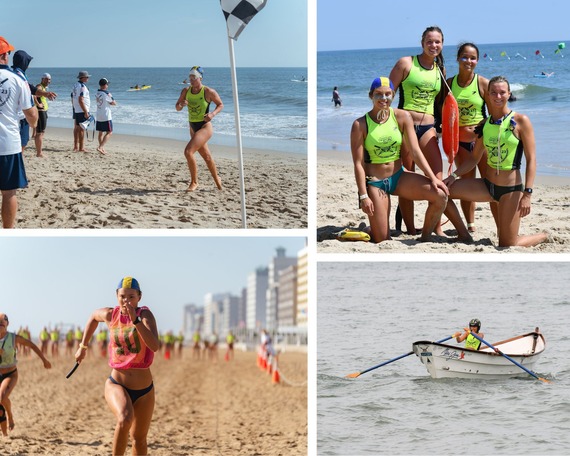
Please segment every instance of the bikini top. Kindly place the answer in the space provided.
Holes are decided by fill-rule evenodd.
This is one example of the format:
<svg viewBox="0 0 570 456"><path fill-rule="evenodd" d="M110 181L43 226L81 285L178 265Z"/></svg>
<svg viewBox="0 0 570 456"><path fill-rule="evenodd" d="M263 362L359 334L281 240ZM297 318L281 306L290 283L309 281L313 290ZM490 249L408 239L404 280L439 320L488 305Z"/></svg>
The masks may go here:
<svg viewBox="0 0 570 456"><path fill-rule="evenodd" d="M364 142L364 163L381 164L390 163L396 161L400 158L400 151L402 143L402 135L393 109L389 108L390 112L388 119L384 123L380 124L371 119L368 113L365 115L367 126L367 135Z"/></svg>

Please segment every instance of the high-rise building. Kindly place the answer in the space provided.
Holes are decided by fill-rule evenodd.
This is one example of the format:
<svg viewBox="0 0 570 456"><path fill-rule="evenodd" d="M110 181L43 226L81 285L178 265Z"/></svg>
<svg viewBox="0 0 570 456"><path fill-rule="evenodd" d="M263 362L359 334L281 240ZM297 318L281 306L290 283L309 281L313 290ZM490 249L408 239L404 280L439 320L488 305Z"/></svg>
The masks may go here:
<svg viewBox="0 0 570 456"><path fill-rule="evenodd" d="M285 253L287 251L282 247L278 247L276 250L276 256L272 258L269 264L267 293L266 310L266 328L269 330L273 330L277 329L278 315L279 285L279 272L292 265L296 265L297 261L297 257L287 257Z"/></svg>
<svg viewBox="0 0 570 456"><path fill-rule="evenodd" d="M299 252L298 256L297 279L297 309L296 326L307 328L308 297L308 248L306 247Z"/></svg>
<svg viewBox="0 0 570 456"><path fill-rule="evenodd" d="M252 330L260 330L266 327L266 293L268 285L268 267L259 267L248 276L247 291L246 320L246 328Z"/></svg>

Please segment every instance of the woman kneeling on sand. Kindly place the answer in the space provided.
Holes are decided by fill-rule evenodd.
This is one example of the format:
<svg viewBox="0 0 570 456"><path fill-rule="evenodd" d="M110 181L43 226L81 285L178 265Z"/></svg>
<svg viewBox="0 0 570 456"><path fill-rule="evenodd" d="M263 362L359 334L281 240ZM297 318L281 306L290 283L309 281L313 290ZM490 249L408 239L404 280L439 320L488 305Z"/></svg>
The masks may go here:
<svg viewBox="0 0 570 456"><path fill-rule="evenodd" d="M449 187L451 197L466 201L483 202L492 202L492 212L496 222L500 247L518 246L527 247L534 246L545 241L547 237L547 233L538 233L531 235L519 236L519 231L521 218L529 214L531 209L531 200L536 170L536 148L533 127L527 115L510 111L508 103L511 92L508 80L502 76L495 76L488 82L488 103L489 117L482 122L475 131L479 134L473 153L445 181ZM485 150L488 156L486 178L461 179L457 177L465 174L475 167ZM520 170L523 153L526 161L525 181L524 186Z"/></svg>
<svg viewBox="0 0 570 456"><path fill-rule="evenodd" d="M370 232L373 243L390 239L389 217L390 213L390 194L402 196L410 200L427 200L428 204L421 236L421 241L429 241L434 230L444 210L458 231L461 240L472 240L454 205L449 205L446 210L448 190L444 183L435 176L419 146L411 115L406 111L390 107L395 94L392 82L387 77L375 78L370 87L369 96L373 103L372 110L354 121L351 132L351 147L360 205L364 213L368 215L370 223ZM401 150L402 145L407 146L425 176L405 170L402 165Z"/></svg>
<svg viewBox="0 0 570 456"><path fill-rule="evenodd" d="M105 384L105 396L107 403L117 419L113 442L113 455L123 455L127 448L129 432L133 443L133 454L147 455L147 436L154 408L155 398L152 375L149 368L153 361L155 352L159 349L158 332L153 314L146 306L138 307L142 294L137 280L131 277L125 277L120 281L116 293L119 305L113 308L107 307L95 310L87 322L80 346L75 356L77 362L81 362L85 357L89 342L100 322L105 322L110 329L109 356L109 365L113 369Z"/></svg>
<svg viewBox="0 0 570 456"><path fill-rule="evenodd" d="M45 357L41 351L33 342L18 335L7 331L9 323L8 317L4 314L0 312L0 405L4 410L0 415L0 422L4 422L7 418L9 431L14 429L14 423L11 406L10 395L14 389L18 381L18 376L16 352L16 345L31 348L43 362L45 369L51 368L51 364ZM3 434L6 427L2 426Z"/></svg>

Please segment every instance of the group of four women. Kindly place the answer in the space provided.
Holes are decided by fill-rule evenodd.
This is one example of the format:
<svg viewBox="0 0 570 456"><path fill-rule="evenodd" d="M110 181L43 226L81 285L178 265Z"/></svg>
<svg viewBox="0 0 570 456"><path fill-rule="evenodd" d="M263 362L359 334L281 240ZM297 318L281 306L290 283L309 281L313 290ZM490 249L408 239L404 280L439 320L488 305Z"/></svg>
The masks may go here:
<svg viewBox="0 0 570 456"><path fill-rule="evenodd" d="M399 208L408 232L415 235L413 200L424 200L428 202L421 234L421 241L430 241L433 232L442 236L441 215L445 214L456 229L459 241L472 242L471 232L475 231L474 202L489 202L498 232L499 246L534 246L546 240L546 233L519 236L520 219L530 213L532 191L536 170L536 151L532 124L526 115L511 111L508 104L511 93L508 80L500 75L489 80L475 73L480 54L476 44L466 43L459 47L457 55L459 70L457 75L446 80L442 52L444 37L439 27L427 27L422 36L422 54L415 56L407 56L398 60L388 77L378 77L372 82L369 93L373 106L368 113L354 121L351 132L351 147L361 209L369 216L372 241L379 242L390 239L390 195L399 196ZM443 181L443 165L436 132L442 102L450 88L459 105L459 150L456 157L457 169ZM460 199L467 225L463 221L452 199ZM399 109L391 108L391 102L399 89ZM526 164L524 182L520 171L523 154ZM415 173L416 162L425 175ZM477 166L482 178L475 178Z"/></svg>

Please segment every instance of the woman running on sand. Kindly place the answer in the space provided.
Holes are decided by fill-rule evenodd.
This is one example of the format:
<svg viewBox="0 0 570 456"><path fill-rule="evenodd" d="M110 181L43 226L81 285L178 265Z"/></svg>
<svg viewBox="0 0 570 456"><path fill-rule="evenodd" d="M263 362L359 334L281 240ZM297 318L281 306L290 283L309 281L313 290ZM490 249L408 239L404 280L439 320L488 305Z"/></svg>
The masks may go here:
<svg viewBox="0 0 570 456"><path fill-rule="evenodd" d="M216 166L207 143L213 135L213 127L211 121L223 108L222 100L215 90L202 84L203 72L202 68L198 66L193 66L189 74L190 86L183 89L176 104L176 110L180 111L187 105L189 117L190 139L184 151L191 177L191 183L186 191L192 192L198 187L197 170L197 164L194 156L195 152L199 153L206 163L218 189L222 189L221 180L217 172ZM214 103L216 107L213 111L209 112L210 103Z"/></svg>
<svg viewBox="0 0 570 456"><path fill-rule="evenodd" d="M125 277L120 281L116 291L118 302L116 307L106 307L95 310L87 322L82 340L75 356L77 362L81 362L85 357L88 345L100 322L104 322L108 325L110 333L109 350L109 363L112 371L105 384L105 399L117 419L113 442L113 455L123 455L127 449L129 434L132 440L132 454L147 455L147 437L154 409L155 397L152 375L149 368L160 345L155 319L151 311L146 306L138 307L142 294L137 280L131 277Z"/></svg>
<svg viewBox="0 0 570 456"><path fill-rule="evenodd" d="M10 395L14 389L18 381L18 376L16 352L16 344L26 347L31 348L43 362L45 368L50 370L51 364L36 345L30 340L24 338L14 333L8 332L9 319L6 314L0 313L0 403L4 410L4 413L0 413L0 421L2 422L7 419L9 431L14 430L14 423L11 406Z"/></svg>

